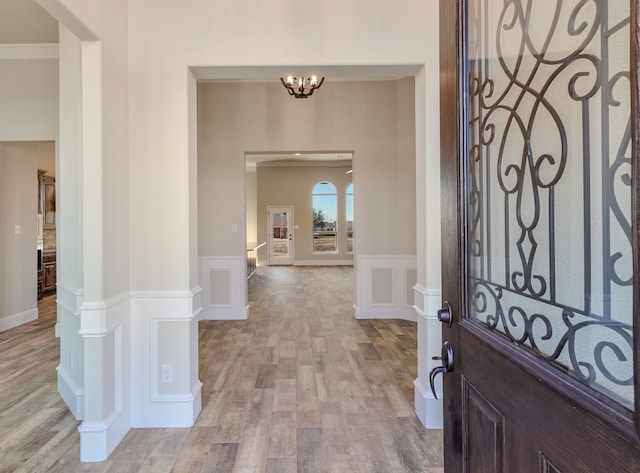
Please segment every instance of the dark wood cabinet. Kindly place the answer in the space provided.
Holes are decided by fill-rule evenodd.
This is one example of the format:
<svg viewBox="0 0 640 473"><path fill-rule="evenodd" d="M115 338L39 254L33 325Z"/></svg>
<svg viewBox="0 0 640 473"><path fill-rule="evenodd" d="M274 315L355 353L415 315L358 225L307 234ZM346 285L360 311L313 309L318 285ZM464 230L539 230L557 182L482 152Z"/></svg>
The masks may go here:
<svg viewBox="0 0 640 473"><path fill-rule="evenodd" d="M56 197L55 184L55 178L45 175L46 171L38 170L38 178L39 182L38 191L39 196L38 201L38 213L43 214L43 229L51 229L55 228Z"/></svg>
<svg viewBox="0 0 640 473"><path fill-rule="evenodd" d="M56 260L56 253L45 253L42 258L42 275L41 286L42 297L56 293L56 279L57 275Z"/></svg>

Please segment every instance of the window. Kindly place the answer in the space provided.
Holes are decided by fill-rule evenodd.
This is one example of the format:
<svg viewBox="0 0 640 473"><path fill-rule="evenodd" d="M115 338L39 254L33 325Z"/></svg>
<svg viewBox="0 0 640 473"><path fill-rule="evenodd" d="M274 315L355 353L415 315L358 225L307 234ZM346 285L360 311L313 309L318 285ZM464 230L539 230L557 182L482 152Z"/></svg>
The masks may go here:
<svg viewBox="0 0 640 473"><path fill-rule="evenodd" d="M336 187L329 182L321 182L314 187L312 195L313 215L313 253L337 253L337 242L336 235L337 227L336 223L337 207L337 194Z"/></svg>
<svg viewBox="0 0 640 473"><path fill-rule="evenodd" d="M347 253L353 253L353 183L350 183L346 190L346 220L347 242Z"/></svg>

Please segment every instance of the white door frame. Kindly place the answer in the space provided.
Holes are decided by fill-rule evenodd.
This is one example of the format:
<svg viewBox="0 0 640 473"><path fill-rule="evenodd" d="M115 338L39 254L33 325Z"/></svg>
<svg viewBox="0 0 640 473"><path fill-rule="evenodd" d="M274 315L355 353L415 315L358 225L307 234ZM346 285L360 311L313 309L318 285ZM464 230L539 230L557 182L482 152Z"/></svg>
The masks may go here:
<svg viewBox="0 0 640 473"><path fill-rule="evenodd" d="M287 206L267 206L267 224L268 260L268 265L293 265L294 259L294 240L293 236L294 222L294 207L291 205ZM287 236L289 241L288 244L288 257L274 257L274 247L272 213L287 213Z"/></svg>

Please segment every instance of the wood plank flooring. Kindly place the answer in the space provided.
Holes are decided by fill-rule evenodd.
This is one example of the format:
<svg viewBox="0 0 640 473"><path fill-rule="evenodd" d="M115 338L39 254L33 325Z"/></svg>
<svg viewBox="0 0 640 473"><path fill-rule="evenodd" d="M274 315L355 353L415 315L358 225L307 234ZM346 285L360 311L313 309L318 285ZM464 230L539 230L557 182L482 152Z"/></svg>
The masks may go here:
<svg viewBox="0 0 640 473"><path fill-rule="evenodd" d="M53 337L55 299L43 300L39 321L0 333L0 472L208 472L217 473L360 472L399 472L442 473L442 432L425 430L413 413L413 383L416 376L416 323L401 321L358 321L353 318L354 282L353 269L344 267L260 267L250 281L250 316L248 321L201 321L199 333L200 378L203 383L202 412L191 429L132 429L105 463L80 463L78 425L56 392L56 370L59 354L58 340Z"/></svg>

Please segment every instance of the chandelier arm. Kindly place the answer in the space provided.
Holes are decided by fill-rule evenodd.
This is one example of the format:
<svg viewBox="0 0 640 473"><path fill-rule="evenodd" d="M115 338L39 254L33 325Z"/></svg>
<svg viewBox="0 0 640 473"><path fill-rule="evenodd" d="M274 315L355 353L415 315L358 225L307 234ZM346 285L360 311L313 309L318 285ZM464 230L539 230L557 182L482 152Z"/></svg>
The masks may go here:
<svg viewBox="0 0 640 473"><path fill-rule="evenodd" d="M320 82L314 83L316 79L314 75L312 81L311 77L293 77L289 76L287 80L281 77L280 80L283 85L286 89L288 93L296 98L306 98L312 95L315 90L323 84L325 77L321 78ZM309 89L305 89L305 85L309 85Z"/></svg>

